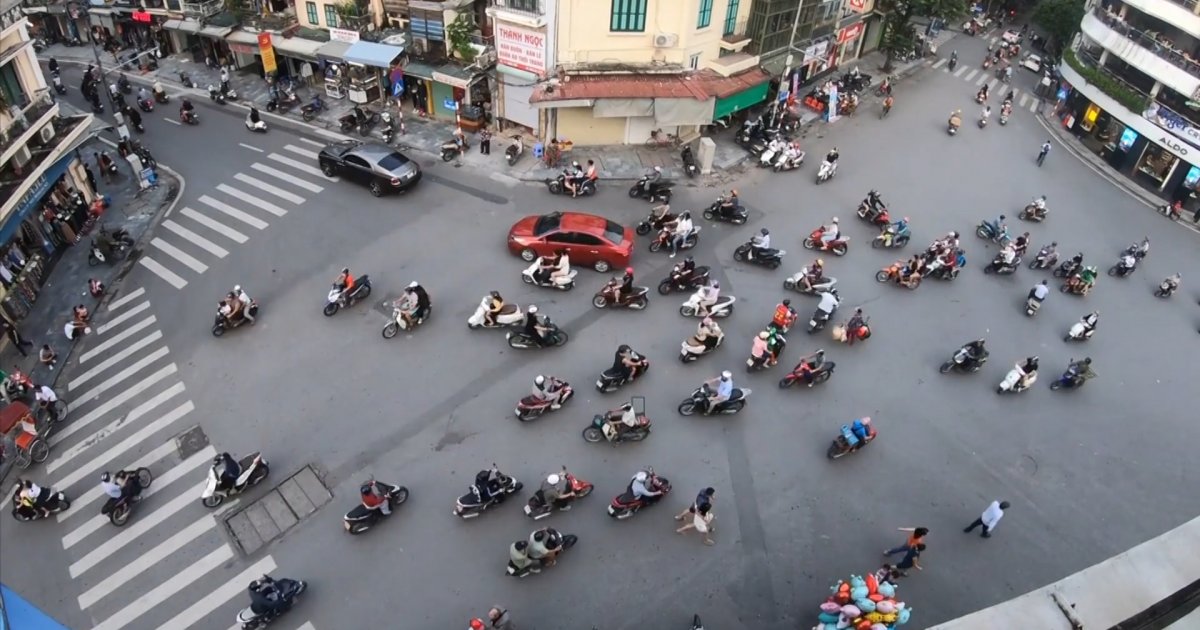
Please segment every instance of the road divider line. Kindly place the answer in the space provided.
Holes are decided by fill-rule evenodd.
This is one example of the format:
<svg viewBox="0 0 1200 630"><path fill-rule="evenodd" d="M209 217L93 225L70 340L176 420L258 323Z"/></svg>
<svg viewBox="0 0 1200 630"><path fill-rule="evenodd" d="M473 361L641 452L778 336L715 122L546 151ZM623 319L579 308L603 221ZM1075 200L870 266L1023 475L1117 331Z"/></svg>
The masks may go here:
<svg viewBox="0 0 1200 630"><path fill-rule="evenodd" d="M208 269L207 265L168 242L160 238L154 237L150 244L178 261L198 273L203 273Z"/></svg>
<svg viewBox="0 0 1200 630"><path fill-rule="evenodd" d="M183 125L180 121L173 117L164 117L164 120L168 122L169 123L179 126Z"/></svg>
<svg viewBox="0 0 1200 630"><path fill-rule="evenodd" d="M222 546L176 573L169 579L144 594L133 602L93 628L93 630L115 630L126 627L145 613L155 608L174 595L233 557L233 551L224 543Z"/></svg>
<svg viewBox="0 0 1200 630"><path fill-rule="evenodd" d="M287 215L287 210L253 195L241 191L225 184L218 184L217 189L228 194L237 196L241 200L256 206L273 214L279 217Z"/></svg>
<svg viewBox="0 0 1200 630"><path fill-rule="evenodd" d="M264 151L263 149L244 143L238 142L239 146L259 153L263 153Z"/></svg>
<svg viewBox="0 0 1200 630"><path fill-rule="evenodd" d="M145 294L145 289L141 287L110 302L106 309L109 313L116 310L133 300Z"/></svg>
<svg viewBox="0 0 1200 630"><path fill-rule="evenodd" d="M55 434L56 443L60 443L67 437L84 429L91 423L110 412L165 378L177 372L178 367L172 363L163 368L98 406L82 417L72 421L62 430Z"/></svg>
<svg viewBox="0 0 1200 630"><path fill-rule="evenodd" d="M212 230L219 233L240 244L244 243L248 240L247 236L203 214L185 206L181 211L181 215L186 216Z"/></svg>
<svg viewBox="0 0 1200 630"><path fill-rule="evenodd" d="M216 256L219 258L223 258L228 255L228 251L205 238L169 219L162 222L163 227L175 233L186 240Z"/></svg>
<svg viewBox="0 0 1200 630"><path fill-rule="evenodd" d="M155 477L153 486L143 491L143 498L154 495L160 488L168 487L175 481L186 476L199 474L197 469L203 464L209 463L216 455L215 448L209 445L173 467L163 474ZM112 527L107 516L100 515L97 510L88 510L87 513L93 517L63 538L64 548L69 548L95 531L105 527ZM87 491L72 501L73 507L88 505L98 500L108 498L96 483ZM127 468L148 467L166 456L153 453L136 462ZM84 511L72 509L58 514L58 519L61 523L70 515ZM167 455L175 451L174 442L166 442L155 451L165 448Z"/></svg>
<svg viewBox="0 0 1200 630"><path fill-rule="evenodd" d="M206 533L215 530L217 524L213 518L205 516L170 537L153 548L140 554L131 562L107 577L101 582L79 596L78 601L81 609L85 610L148 569Z"/></svg>
<svg viewBox="0 0 1200 630"><path fill-rule="evenodd" d="M979 69L971 69L970 71L964 78L965 81L969 82L975 78L978 73L979 75Z"/></svg>
<svg viewBox="0 0 1200 630"><path fill-rule="evenodd" d="M933 68L939 68L945 64L949 61L945 58L939 60L932 65Z"/></svg>
<svg viewBox="0 0 1200 630"><path fill-rule="evenodd" d="M169 428L172 424L194 410L194 404L187 400L183 404L143 427L116 445L112 445L101 454L80 467L62 480L62 487L69 487L87 475L99 470L102 465L125 453L163 429ZM56 458L54 467L47 467L48 474L68 463L72 459L100 442L112 432L99 434L64 453L61 463Z"/></svg>
<svg viewBox="0 0 1200 630"><path fill-rule="evenodd" d="M194 626L215 610L244 592L248 583L276 570L277 566L271 557L267 556L249 567L237 576L227 580L223 584L165 623L159 626L157 630L185 630Z"/></svg>
<svg viewBox="0 0 1200 630"><path fill-rule="evenodd" d="M105 370L119 363L150 344L161 339L163 335L160 330L154 330L148 335L131 344L70 382L67 390L73 390L82 385Z"/></svg>
<svg viewBox="0 0 1200 630"><path fill-rule="evenodd" d="M157 318L153 315L151 315L128 328L113 336L108 338L103 342L80 356L79 362L82 364L97 356L111 347L121 342L155 323Z"/></svg>
<svg viewBox="0 0 1200 630"><path fill-rule="evenodd" d="M166 282L177 289L181 289L187 285L187 281L178 275L168 269L163 265L149 256L143 256L139 259L139 263Z"/></svg>
<svg viewBox="0 0 1200 630"><path fill-rule="evenodd" d="M315 167L298 161L286 156L275 153L271 153L267 157L272 160L289 166L302 172L321 177L325 177L322 171ZM331 180L336 181L336 178L326 178Z"/></svg>
<svg viewBox="0 0 1200 630"><path fill-rule="evenodd" d="M137 314L149 308L151 303L144 301L129 310L114 318L96 327L97 334L103 334Z"/></svg>
<svg viewBox="0 0 1200 630"><path fill-rule="evenodd" d="M322 148L324 148L328 143L322 143L308 138L300 137L295 138L301 142Z"/></svg>
<svg viewBox="0 0 1200 630"><path fill-rule="evenodd" d="M269 224L251 215L222 202L205 195L199 197L199 201L230 216L260 230L265 229Z"/></svg>
<svg viewBox="0 0 1200 630"><path fill-rule="evenodd" d="M968 66L963 66L956 70L953 74L954 77L958 77L968 70Z"/></svg>
<svg viewBox="0 0 1200 630"><path fill-rule="evenodd" d="M323 191L323 187L309 182L279 170L257 162L251 165L251 168L257 171L271 175L282 180L288 184L299 187L314 193L319 193ZM260 188L278 195L278 191L285 193L282 197L298 204L305 200L301 197L265 183ZM271 190L265 187L270 185Z"/></svg>
<svg viewBox="0 0 1200 630"><path fill-rule="evenodd" d="M105 381L95 386L84 394L76 396L74 401L76 405L83 404L95 398L112 387L155 362L168 356L169 348L163 346L129 366L119 372Z"/></svg>
<svg viewBox="0 0 1200 630"><path fill-rule="evenodd" d="M315 160L318 160L318 152L306 149L288 144L290 145L285 145L284 149L305 157Z"/></svg>

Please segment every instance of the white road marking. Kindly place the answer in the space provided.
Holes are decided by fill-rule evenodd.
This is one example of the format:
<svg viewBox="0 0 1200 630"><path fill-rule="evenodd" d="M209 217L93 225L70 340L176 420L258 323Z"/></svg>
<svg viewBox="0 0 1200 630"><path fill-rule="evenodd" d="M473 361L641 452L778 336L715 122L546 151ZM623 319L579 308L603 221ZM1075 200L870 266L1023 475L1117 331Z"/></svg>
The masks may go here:
<svg viewBox="0 0 1200 630"><path fill-rule="evenodd" d="M314 193L319 193L323 191L323 187L311 183L279 170L260 163L254 163L250 167L257 171L272 175L290 184L307 190ZM261 186L259 187L295 203L302 203L304 199L296 195L271 186L275 190L270 190L265 187Z"/></svg>
<svg viewBox="0 0 1200 630"><path fill-rule="evenodd" d="M251 176L240 173L235 173L234 178L239 181L297 204L303 203L306 200L300 196L258 179ZM299 179L291 175L281 173L280 177L287 181L293 179ZM252 168L259 168L261 164L255 163Z"/></svg>
<svg viewBox="0 0 1200 630"><path fill-rule="evenodd" d="M162 339L163 335L160 330L154 330L148 335L144 336L107 359L71 381L68 386L68 390L73 390L77 387L82 385L105 370L119 363L154 342Z"/></svg>
<svg viewBox="0 0 1200 630"><path fill-rule="evenodd" d="M1021 95L1019 103L1019 107L1023 108L1026 107L1029 97L1026 95Z"/></svg>
<svg viewBox="0 0 1200 630"><path fill-rule="evenodd" d="M128 415L121 417L90 435L83 441L57 454L54 461L47 465L46 473L51 473L94 446L98 444L117 431L132 424L166 401L184 392L186 387L181 383L176 383L172 387L133 409ZM128 444L124 442L120 445L106 449L102 455L59 480L59 486L68 487L109 461L138 443L134 442ZM139 442L150 434L142 435L144 429L138 432ZM190 408L182 413L194 410ZM126 445L125 449L119 448Z"/></svg>
<svg viewBox="0 0 1200 630"><path fill-rule="evenodd" d="M164 120L170 123L181 126L182 124L180 121L173 117L164 117Z"/></svg>
<svg viewBox="0 0 1200 630"><path fill-rule="evenodd" d="M160 604L233 557L233 551L225 544L173 575L170 579L161 583L112 616L94 627L93 630L115 630L126 627L132 622Z"/></svg>
<svg viewBox="0 0 1200 630"><path fill-rule="evenodd" d="M106 138L97 136L96 139L104 143L113 148L117 148L117 143L113 141Z"/></svg>
<svg viewBox="0 0 1200 630"><path fill-rule="evenodd" d="M969 73L964 77L964 80L969 82L979 73L979 69L971 69Z"/></svg>
<svg viewBox="0 0 1200 630"><path fill-rule="evenodd" d="M269 224L251 215L205 195L198 199L203 203L245 223L260 230L265 229Z"/></svg>
<svg viewBox="0 0 1200 630"><path fill-rule="evenodd" d="M958 77L968 70L968 66L964 65L956 70L953 74L953 76Z"/></svg>
<svg viewBox="0 0 1200 630"><path fill-rule="evenodd" d="M156 322L156 318L153 314L132 326L109 338L97 346L82 354L79 359L80 363L84 363L97 356L111 347L125 340L143 329L148 327Z"/></svg>
<svg viewBox="0 0 1200 630"><path fill-rule="evenodd" d="M106 310L111 312L117 309L131 301L145 294L145 289L140 287L139 288L109 303Z"/></svg>
<svg viewBox="0 0 1200 630"><path fill-rule="evenodd" d="M248 237L241 233L213 219L190 208L186 207L181 210L181 214L190 218L214 231L219 233L240 244L247 241Z"/></svg>
<svg viewBox="0 0 1200 630"><path fill-rule="evenodd" d="M205 483L201 483L191 487L189 491L178 495L166 504L147 514L146 511L150 509L143 500L134 510L139 512L138 517L124 528L77 561L69 566L68 571L71 579L75 579L176 513L196 501L196 497L203 491Z"/></svg>
<svg viewBox="0 0 1200 630"><path fill-rule="evenodd" d="M303 142L315 146L323 148L328 144L326 143L317 142L317 141L302 137L297 137L296 139L301 142Z"/></svg>
<svg viewBox="0 0 1200 630"><path fill-rule="evenodd" d="M112 445L97 457L75 471L77 475L69 475L63 487L67 487L88 475L100 470L102 465L127 452L159 431L170 427L173 423L194 410L194 404L188 401L142 428L116 445ZM74 448L68 453L63 454L71 456L63 459L61 463L56 459L55 468L47 467L47 473L69 462L71 458L85 451L97 442L89 440L79 444L84 448ZM79 478L69 478L74 476Z"/></svg>
<svg viewBox="0 0 1200 630"><path fill-rule="evenodd" d="M292 167L302 172L321 177L325 177L321 170L318 168L276 153L270 153L267 158ZM328 179L336 181L336 178L326 178Z"/></svg>
<svg viewBox="0 0 1200 630"><path fill-rule="evenodd" d="M173 221L168 219L162 223L163 227L186 239L186 240L220 258L227 256L229 252L221 247Z"/></svg>
<svg viewBox="0 0 1200 630"><path fill-rule="evenodd" d="M285 149L293 152L297 154L314 160L318 159L318 152L291 145L285 145Z"/></svg>
<svg viewBox="0 0 1200 630"><path fill-rule="evenodd" d="M207 265L173 245L157 237L152 240L150 244L157 248L166 254L198 273L203 273L208 269Z"/></svg>
<svg viewBox="0 0 1200 630"><path fill-rule="evenodd" d="M998 85L1001 82L997 79L992 79L988 84L989 88L989 92L996 89Z"/></svg>
<svg viewBox="0 0 1200 630"><path fill-rule="evenodd" d="M101 582L78 597L80 608L85 610L162 560L170 556L189 543L216 528L216 520L206 515L153 548L138 555L134 560L107 577Z"/></svg>
<svg viewBox="0 0 1200 630"><path fill-rule="evenodd" d="M155 362L168 356L170 350L165 346L158 349L117 373L105 381L95 386L84 394L75 396L75 405L83 404L92 400L122 381Z"/></svg>
<svg viewBox="0 0 1200 630"><path fill-rule="evenodd" d="M984 84L988 79L987 73L981 73L975 83L976 86L980 86Z"/></svg>
<svg viewBox="0 0 1200 630"><path fill-rule="evenodd" d="M178 367L172 363L118 394L82 417L75 419L68 423L66 427L53 436L52 441L62 442L67 437L84 429L89 424L100 418L165 378L177 372Z"/></svg>
<svg viewBox="0 0 1200 630"><path fill-rule="evenodd" d="M1037 100L1035 98L1030 104L1029 108L1031 112L1036 113L1039 104Z"/></svg>
<svg viewBox="0 0 1200 630"><path fill-rule="evenodd" d="M237 576L227 580L223 584L159 627L158 630L186 630L203 620L214 610L240 595L244 592L248 583L276 570L277 566L271 557L267 556L252 565Z"/></svg>
<svg viewBox="0 0 1200 630"><path fill-rule="evenodd" d="M217 189L231 195L236 196L243 201L249 203L280 217L285 216L288 211L274 204L224 184L218 184Z"/></svg>
<svg viewBox="0 0 1200 630"><path fill-rule="evenodd" d="M149 308L151 303L145 301L116 317L96 327L97 334L103 334L137 314Z"/></svg>
<svg viewBox="0 0 1200 630"><path fill-rule="evenodd" d="M335 141L343 141L347 139L347 137L339 133L326 130L319 128L314 128L313 131L318 134L332 139ZM115 147L115 143L113 146Z"/></svg>
<svg viewBox="0 0 1200 630"><path fill-rule="evenodd" d="M259 153L263 153L264 151L263 149L244 143L237 143L242 147Z"/></svg>
<svg viewBox="0 0 1200 630"><path fill-rule="evenodd" d="M1012 89L1010 85L1010 90L1013 94L1013 95L1014 101L1018 95L1022 95L1022 94L1019 89L1013 88Z"/></svg>
<svg viewBox="0 0 1200 630"><path fill-rule="evenodd" d="M934 63L933 62L932 68L937 69L935 68L939 68L942 66L947 63L947 59L943 58Z"/></svg>
<svg viewBox="0 0 1200 630"><path fill-rule="evenodd" d="M143 256L139 259L139 263L168 283L177 289L181 289L187 285L187 281L178 275L168 269L160 263L148 256Z"/></svg>
<svg viewBox="0 0 1200 630"><path fill-rule="evenodd" d="M202 464L209 463L216 455L215 448L209 445L155 478L151 487L142 491L143 498L151 496L161 488L167 487L176 480L197 473L193 470ZM112 527L107 516L101 515L98 510L78 510L72 509L58 514L58 519L61 523L75 513L85 512L92 517L83 525L63 538L64 548L68 548L102 527ZM175 452L176 444L172 441L165 443L146 456L131 465L128 469L147 467ZM72 501L73 507L88 505L106 496L98 484L91 484L88 490Z"/></svg>

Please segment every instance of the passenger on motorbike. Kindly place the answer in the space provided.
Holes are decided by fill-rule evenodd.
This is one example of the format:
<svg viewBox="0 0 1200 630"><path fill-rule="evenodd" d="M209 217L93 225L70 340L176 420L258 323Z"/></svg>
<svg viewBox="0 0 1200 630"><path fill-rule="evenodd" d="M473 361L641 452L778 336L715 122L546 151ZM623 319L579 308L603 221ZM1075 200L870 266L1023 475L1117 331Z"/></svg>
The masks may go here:
<svg viewBox="0 0 1200 630"><path fill-rule="evenodd" d="M826 246L839 238L840 234L839 222L837 217L833 217L831 223L823 227L820 239L821 244Z"/></svg>
<svg viewBox="0 0 1200 630"><path fill-rule="evenodd" d="M621 344L615 353L613 365L611 369L623 380L630 381L636 376L638 369L645 364L645 359L641 357L634 358L636 354L630 346L626 344Z"/></svg>
<svg viewBox="0 0 1200 630"><path fill-rule="evenodd" d="M244 313L243 304L232 291L225 296L224 302L228 305L229 313L225 315L227 321L231 323L241 319Z"/></svg>
<svg viewBox="0 0 1200 630"><path fill-rule="evenodd" d="M493 326L497 323L496 319L505 305L504 301L499 292L494 290L490 292L484 317L485 324Z"/></svg>
<svg viewBox="0 0 1200 630"><path fill-rule="evenodd" d="M751 258L760 257L770 248L770 236L767 228L762 228L759 234L753 236L750 244L751 248L750 255Z"/></svg>
<svg viewBox="0 0 1200 630"><path fill-rule="evenodd" d="M806 290L811 291L814 284L821 281L823 277L823 260L818 258L806 269L801 279L802 284Z"/></svg>
<svg viewBox="0 0 1200 630"><path fill-rule="evenodd" d="M1030 236L1029 232L1026 232L1019 236L1015 239L1013 246L1016 252L1017 256L1024 257L1028 249Z"/></svg>
<svg viewBox="0 0 1200 630"><path fill-rule="evenodd" d="M379 510L381 515L386 516L391 515L391 507L385 491L376 481L372 480L360 486L360 495L363 507L369 510Z"/></svg>
<svg viewBox="0 0 1200 630"><path fill-rule="evenodd" d="M752 358L757 365L766 366L771 362L771 356L768 349L768 340L771 334L766 331L762 331L754 338L751 353Z"/></svg>
<svg viewBox="0 0 1200 630"><path fill-rule="evenodd" d="M1048 280L1041 280L1043 281L1031 289L1026 299L1032 299L1039 303L1043 302L1049 294L1049 289L1047 285Z"/></svg>
<svg viewBox="0 0 1200 630"><path fill-rule="evenodd" d="M213 463L218 475L218 490L228 491L233 489L241 472L239 463L227 452L224 452L214 458Z"/></svg>
<svg viewBox="0 0 1200 630"><path fill-rule="evenodd" d="M550 474L543 481L538 491L542 503L560 510L565 511L570 509L570 499L574 498L575 494L567 482L565 467L561 474Z"/></svg>
<svg viewBox="0 0 1200 630"><path fill-rule="evenodd" d="M1092 359L1089 356L1080 361L1072 361L1067 368L1065 376L1070 380L1071 386L1078 386L1084 381L1095 376L1091 368Z"/></svg>
<svg viewBox="0 0 1200 630"><path fill-rule="evenodd" d="M1163 282L1167 287L1167 292L1172 293L1179 288L1181 281L1181 275L1178 273L1166 278Z"/></svg>
<svg viewBox="0 0 1200 630"><path fill-rule="evenodd" d="M698 311L701 316L707 317L711 312L712 307L716 305L719 299L720 291L720 286L718 281L712 280L710 284L699 289Z"/></svg>
<svg viewBox="0 0 1200 630"><path fill-rule="evenodd" d="M673 229L670 242L671 248L671 252L670 257L675 257L678 248L682 246L694 228L690 212L684 211L676 222Z"/></svg>
<svg viewBox="0 0 1200 630"><path fill-rule="evenodd" d="M695 263L693 257L688 256L681 262L676 264L672 269L671 276L674 283L681 284L688 284L695 270Z"/></svg>
<svg viewBox="0 0 1200 630"><path fill-rule="evenodd" d="M965 353L964 367L974 367L989 356L989 354L985 347L985 339L979 339L963 345L962 349Z"/></svg>
<svg viewBox="0 0 1200 630"><path fill-rule="evenodd" d="M709 317L705 317L698 326L697 331L694 339L699 342L708 350L714 348L723 336L723 332L720 328L716 321Z"/></svg>
<svg viewBox="0 0 1200 630"><path fill-rule="evenodd" d="M726 401L731 397L733 389L732 374L729 370L724 370L719 377L706 381L705 384L709 390L707 401L708 404L707 411L710 412L718 405Z"/></svg>
<svg viewBox="0 0 1200 630"><path fill-rule="evenodd" d="M741 207L737 189L731 189L729 194L723 197L718 207L718 213L723 217L729 219L735 216Z"/></svg>
<svg viewBox="0 0 1200 630"><path fill-rule="evenodd" d="M286 607L286 603L282 601L279 590L272 579L265 577L261 580L253 580L247 589L251 600L251 612L260 616L274 616L282 612Z"/></svg>
<svg viewBox="0 0 1200 630"><path fill-rule="evenodd" d="M550 404L551 409L557 409L561 408L561 403L560 399L563 386L563 382L552 376L548 378L542 375L539 375L535 378L531 393L535 401L546 402L554 401Z"/></svg>
<svg viewBox="0 0 1200 630"><path fill-rule="evenodd" d="M815 352L801 357L796 368L802 380L811 388L814 384L814 372L822 366L824 362L824 350L819 350Z"/></svg>
<svg viewBox="0 0 1200 630"><path fill-rule="evenodd" d="M833 147L825 156L825 161L831 164L832 167L836 169L837 162L840 155L837 148Z"/></svg>
<svg viewBox="0 0 1200 630"><path fill-rule="evenodd" d="M510 544L510 561L518 573L525 571L529 571L535 573L540 572L540 567L530 555L529 550L529 542L526 540L520 540Z"/></svg>
<svg viewBox="0 0 1200 630"><path fill-rule="evenodd" d="M240 304L240 308L241 316L248 320L252 325L255 321L255 317L250 313L250 308L252 300L251 298L240 285L234 285L233 294Z"/></svg>
<svg viewBox="0 0 1200 630"><path fill-rule="evenodd" d="M405 294L415 305L415 310L411 313L412 320L419 324L428 315L431 304L430 298L425 288L416 281L412 281L405 290Z"/></svg>
<svg viewBox="0 0 1200 630"><path fill-rule="evenodd" d="M623 276L618 280L610 281L609 286L612 286L613 298L613 302L620 305L622 296L631 294L634 289L633 283L634 281L634 271L632 267L627 267Z"/></svg>
<svg viewBox="0 0 1200 630"><path fill-rule="evenodd" d="M632 429L636 427L638 423L638 419L633 407L632 403L626 403L615 409L608 411L605 418L606 423L613 429L614 439L621 436L624 432Z"/></svg>
<svg viewBox="0 0 1200 630"><path fill-rule="evenodd" d="M1011 243L1004 246L997 255L996 260L1004 266L1007 267L1011 267L1015 262L1017 255L1016 247Z"/></svg>
<svg viewBox="0 0 1200 630"><path fill-rule="evenodd" d="M845 332L848 343L852 344L856 339L860 338L861 331L865 326L865 320L861 308L856 308L850 319L848 321L845 327Z"/></svg>
<svg viewBox="0 0 1200 630"><path fill-rule="evenodd" d="M585 176L582 167L577 161L573 161L570 169L564 169L564 182L567 189L573 197L577 196L577 191Z"/></svg>
<svg viewBox="0 0 1200 630"><path fill-rule="evenodd" d="M784 299L776 308L773 315L772 326L784 331L788 330L795 321L797 317L797 313L790 305L790 299Z"/></svg>
<svg viewBox="0 0 1200 630"><path fill-rule="evenodd" d="M50 511L45 505L51 494L50 490L42 488L31 481L26 479L19 482L21 487L20 491L19 500L26 507L38 511L43 518L50 516Z"/></svg>

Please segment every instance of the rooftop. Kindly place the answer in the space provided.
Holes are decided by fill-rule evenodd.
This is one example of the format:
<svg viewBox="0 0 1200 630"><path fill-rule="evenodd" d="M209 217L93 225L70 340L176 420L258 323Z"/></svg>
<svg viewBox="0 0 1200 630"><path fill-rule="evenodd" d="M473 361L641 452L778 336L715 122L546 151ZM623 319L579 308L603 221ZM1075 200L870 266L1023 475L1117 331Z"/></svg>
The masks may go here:
<svg viewBox="0 0 1200 630"><path fill-rule="evenodd" d="M705 101L709 98L723 98L770 80L770 76L760 68L753 69L728 77L723 77L710 69L674 75L644 75L622 74L600 75L569 75L550 91L536 90L531 98L532 103L582 99L625 98L692 98Z"/></svg>

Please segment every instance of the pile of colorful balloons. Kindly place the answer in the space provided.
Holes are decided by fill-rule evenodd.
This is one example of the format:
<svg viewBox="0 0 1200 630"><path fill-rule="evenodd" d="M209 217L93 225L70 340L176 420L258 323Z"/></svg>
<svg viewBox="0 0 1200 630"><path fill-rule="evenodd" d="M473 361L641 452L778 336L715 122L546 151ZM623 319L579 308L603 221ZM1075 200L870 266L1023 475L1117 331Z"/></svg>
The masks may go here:
<svg viewBox="0 0 1200 630"><path fill-rule="evenodd" d="M817 624L812 630L892 630L908 622L911 615L911 609L904 603L896 600L896 585L875 575L852 576L849 581L840 580L831 589L832 595L821 606Z"/></svg>

